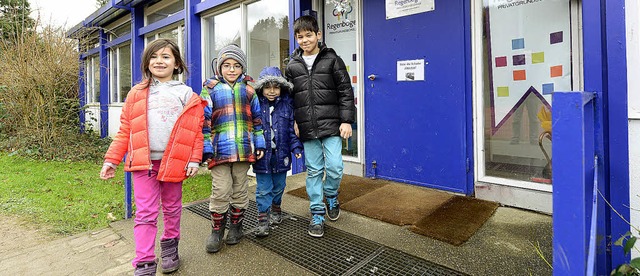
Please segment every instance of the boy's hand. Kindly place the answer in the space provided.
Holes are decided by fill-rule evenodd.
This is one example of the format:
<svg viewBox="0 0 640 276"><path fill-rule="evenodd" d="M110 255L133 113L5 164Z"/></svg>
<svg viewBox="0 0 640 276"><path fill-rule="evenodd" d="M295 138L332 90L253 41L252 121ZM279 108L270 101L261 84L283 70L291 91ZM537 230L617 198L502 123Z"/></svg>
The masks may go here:
<svg viewBox="0 0 640 276"><path fill-rule="evenodd" d="M351 124L346 123L342 123L339 128L340 132L340 136L344 139L347 139L351 137L352 135L352 129Z"/></svg>
<svg viewBox="0 0 640 276"><path fill-rule="evenodd" d="M104 180L106 180L114 177L115 175L115 169L112 167L106 164L104 164L101 170L100 174L100 178Z"/></svg>
<svg viewBox="0 0 640 276"><path fill-rule="evenodd" d="M300 153L296 153L295 156L298 160L299 159L302 157L302 154Z"/></svg>
<svg viewBox="0 0 640 276"><path fill-rule="evenodd" d="M256 153L256 157L258 160L262 158L264 155L264 151L262 150L257 150Z"/></svg>
<svg viewBox="0 0 640 276"><path fill-rule="evenodd" d="M294 131L296 136L299 137L300 135L299 136L299 131L298 127L297 122L294 121Z"/></svg>

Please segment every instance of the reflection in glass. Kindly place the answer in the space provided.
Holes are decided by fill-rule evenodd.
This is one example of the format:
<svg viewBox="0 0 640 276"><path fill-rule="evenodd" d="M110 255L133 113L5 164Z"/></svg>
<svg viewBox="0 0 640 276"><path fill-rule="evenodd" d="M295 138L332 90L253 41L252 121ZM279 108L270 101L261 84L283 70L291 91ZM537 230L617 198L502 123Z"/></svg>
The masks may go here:
<svg viewBox="0 0 640 276"><path fill-rule="evenodd" d="M248 13L247 23L248 29L248 74L256 79L259 75L259 73L265 66L274 66L279 67L284 72L285 65L284 61L289 56L289 50L288 5L288 0L263 0L247 5Z"/></svg>
<svg viewBox="0 0 640 276"><path fill-rule="evenodd" d="M91 69L92 69L93 78L91 83L92 89L92 101L90 102L100 102L100 66L99 57L94 55L91 59L92 65Z"/></svg>
<svg viewBox="0 0 640 276"><path fill-rule="evenodd" d="M118 86L119 96L119 100L123 102L127 94L131 88L132 79L131 78L131 51L130 44L119 48L118 71L119 71L118 78L119 88Z"/></svg>
<svg viewBox="0 0 640 276"><path fill-rule="evenodd" d="M218 51L224 46L231 44L241 45L240 37L241 27L241 15L239 7L228 11L205 19L205 26L207 30L204 53L204 59L203 64L210 64L213 58L217 57ZM211 66L206 66L205 70L207 76L211 76L214 74Z"/></svg>
<svg viewBox="0 0 640 276"><path fill-rule="evenodd" d="M570 0L558 1L542 1L520 5L511 5L503 1L486 2L484 12L484 30L487 30L483 39L484 91L483 95L484 109L484 147L485 175L524 181L551 184L551 173L550 169L552 137L550 126L551 97L554 91L572 91ZM548 18L541 22L538 18Z"/></svg>
<svg viewBox="0 0 640 276"><path fill-rule="evenodd" d="M332 26L323 29L323 38L328 47L333 48L339 56L343 59L350 77L352 86L354 93L354 98L357 110L358 106L358 95L357 82L358 78L357 42L359 24L357 20L358 0L344 0L342 1L325 1L324 10L324 26ZM352 125L353 135L348 139L343 139L342 155L358 157L358 136L357 111Z"/></svg>
<svg viewBox="0 0 640 276"><path fill-rule="evenodd" d="M111 103L123 102L127 94L131 87L131 54L130 45L126 45L115 48L113 48L110 53L111 57L111 64L116 65L111 68L111 74L110 78L111 84Z"/></svg>
<svg viewBox="0 0 640 276"><path fill-rule="evenodd" d="M147 20L146 25L148 25L157 22L174 14L184 9L184 0L179 0L156 11L152 12L147 15ZM153 9L153 3L149 8ZM156 5L162 3L155 3Z"/></svg>

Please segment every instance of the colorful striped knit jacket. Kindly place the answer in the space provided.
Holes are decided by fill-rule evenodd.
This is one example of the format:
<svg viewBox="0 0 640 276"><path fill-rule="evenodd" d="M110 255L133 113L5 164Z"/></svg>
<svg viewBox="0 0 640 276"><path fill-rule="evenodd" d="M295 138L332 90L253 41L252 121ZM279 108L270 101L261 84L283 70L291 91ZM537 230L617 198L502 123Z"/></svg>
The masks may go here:
<svg viewBox="0 0 640 276"><path fill-rule="evenodd" d="M241 76L233 88L222 78L218 79L214 78L206 80L203 85L203 89L200 96L209 103L205 110L205 120L203 128L204 142L203 155L213 154L212 160L208 164L209 168L219 164L230 162L256 162L255 150L265 150L265 140L263 134L259 101L254 89L246 83L252 78Z"/></svg>

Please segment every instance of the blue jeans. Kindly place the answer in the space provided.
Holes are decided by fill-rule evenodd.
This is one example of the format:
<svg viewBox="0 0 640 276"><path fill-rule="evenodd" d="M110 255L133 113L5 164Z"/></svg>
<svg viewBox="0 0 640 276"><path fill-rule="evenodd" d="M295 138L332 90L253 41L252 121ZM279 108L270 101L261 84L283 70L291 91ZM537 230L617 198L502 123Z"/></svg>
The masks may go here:
<svg viewBox="0 0 640 276"><path fill-rule="evenodd" d="M256 200L259 213L263 213L268 212L271 205L281 205L282 200L282 196L286 185L286 171L281 173L256 173L257 186L256 191Z"/></svg>
<svg viewBox="0 0 640 276"><path fill-rule="evenodd" d="M305 155L305 164L307 168L306 189L310 202L310 209L312 214L325 214L325 206L323 200L323 196L332 197L337 196L340 183L343 175L342 146L342 139L338 136L333 136L320 139L309 140L303 143ZM326 172L326 177L323 182L323 177Z"/></svg>

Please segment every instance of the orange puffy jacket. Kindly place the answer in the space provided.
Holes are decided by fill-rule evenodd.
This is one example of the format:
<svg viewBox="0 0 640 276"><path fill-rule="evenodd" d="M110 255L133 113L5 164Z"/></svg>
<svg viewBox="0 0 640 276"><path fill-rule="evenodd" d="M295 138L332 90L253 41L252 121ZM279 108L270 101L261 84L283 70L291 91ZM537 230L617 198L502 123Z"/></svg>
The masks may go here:
<svg viewBox="0 0 640 276"><path fill-rule="evenodd" d="M131 89L126 98L120 119L121 125L105 156L105 161L118 165L126 153L128 153L124 168L125 171L152 170L152 164L150 158L149 140L147 126L148 87L144 81ZM201 162L203 147L203 137L202 130L204 118L204 108L208 103L194 92L176 121L162 159L157 178L159 181L174 182L179 182L186 179L186 170L189 162Z"/></svg>

